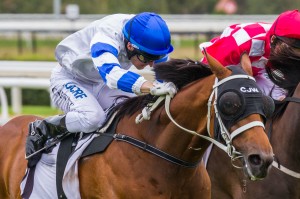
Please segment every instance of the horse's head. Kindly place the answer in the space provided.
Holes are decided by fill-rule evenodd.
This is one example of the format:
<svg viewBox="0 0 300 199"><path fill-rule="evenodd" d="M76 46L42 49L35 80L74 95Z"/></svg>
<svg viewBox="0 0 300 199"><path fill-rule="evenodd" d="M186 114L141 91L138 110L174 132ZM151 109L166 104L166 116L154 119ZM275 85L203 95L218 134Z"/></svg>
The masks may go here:
<svg viewBox="0 0 300 199"><path fill-rule="evenodd" d="M221 135L226 145L227 152L233 161L239 157L243 157L243 168L250 179L255 180L264 178L267 174L268 169L273 160L273 152L267 136L264 129L264 122L271 112L269 107L273 107L273 101L263 94L256 84L254 78L246 74L244 70L237 66L229 67L224 67L216 60L208 54L206 53L207 59L211 68L215 75L216 79L211 96L209 100L209 109L208 114L211 114L211 108L215 111L214 125L208 121L208 131Z"/></svg>

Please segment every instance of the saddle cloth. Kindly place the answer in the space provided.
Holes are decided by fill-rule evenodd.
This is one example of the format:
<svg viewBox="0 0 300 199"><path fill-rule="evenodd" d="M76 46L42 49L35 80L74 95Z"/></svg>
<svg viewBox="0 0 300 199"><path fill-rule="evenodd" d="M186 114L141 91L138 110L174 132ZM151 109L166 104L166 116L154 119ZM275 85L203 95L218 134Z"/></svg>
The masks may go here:
<svg viewBox="0 0 300 199"><path fill-rule="evenodd" d="M35 168L27 168L25 175L20 185L22 198L27 199L27 198L34 199L53 199L58 198L57 194L56 181L56 169L57 155L59 147L59 143L50 153L44 153ZM98 135L94 134L89 134L91 135L85 137L78 141L78 143L74 151L70 157L68 161L63 175L62 186L64 191L67 198L74 199L80 199L79 187L78 170L78 161L81 155L86 148L92 141Z"/></svg>

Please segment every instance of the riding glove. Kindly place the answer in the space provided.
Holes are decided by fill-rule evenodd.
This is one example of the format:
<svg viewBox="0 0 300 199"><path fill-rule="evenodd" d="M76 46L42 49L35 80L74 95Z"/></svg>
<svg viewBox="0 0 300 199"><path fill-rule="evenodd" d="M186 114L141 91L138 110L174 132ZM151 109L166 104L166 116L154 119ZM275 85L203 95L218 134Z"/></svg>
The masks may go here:
<svg viewBox="0 0 300 199"><path fill-rule="evenodd" d="M157 83L153 85L155 86L150 89L150 94L159 96L162 95L170 95L170 96L172 99L177 92L177 89L174 83L170 82L165 82L163 83Z"/></svg>

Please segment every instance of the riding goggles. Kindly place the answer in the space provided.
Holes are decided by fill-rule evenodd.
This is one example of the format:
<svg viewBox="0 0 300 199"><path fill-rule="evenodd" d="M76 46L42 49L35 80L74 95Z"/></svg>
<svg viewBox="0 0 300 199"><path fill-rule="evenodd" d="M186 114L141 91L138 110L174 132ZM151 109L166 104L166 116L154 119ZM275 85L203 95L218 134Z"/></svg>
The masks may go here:
<svg viewBox="0 0 300 199"><path fill-rule="evenodd" d="M160 59L166 56L164 55L154 55L146 53L135 48L133 52L133 54L135 54L140 62L145 63L147 63L155 61Z"/></svg>

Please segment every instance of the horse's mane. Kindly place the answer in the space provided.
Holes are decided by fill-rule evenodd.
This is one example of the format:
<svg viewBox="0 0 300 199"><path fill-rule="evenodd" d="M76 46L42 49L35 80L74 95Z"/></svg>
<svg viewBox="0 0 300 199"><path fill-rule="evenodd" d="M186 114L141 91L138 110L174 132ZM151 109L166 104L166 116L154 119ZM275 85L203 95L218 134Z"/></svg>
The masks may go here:
<svg viewBox="0 0 300 199"><path fill-rule="evenodd" d="M176 85L179 90L186 85L196 80L212 75L212 72L208 65L205 64L201 62L197 62L190 59L171 59L170 61L157 64L154 67L155 76L157 80L161 80L165 82L172 82Z"/></svg>
<svg viewBox="0 0 300 199"><path fill-rule="evenodd" d="M192 82L205 77L212 75L212 71L206 64L199 62L194 61L190 59L170 59L169 61L160 63L154 65L153 69L155 74L155 79L166 82L173 82L179 90L183 87ZM116 99L126 98L113 109L118 111L117 117L123 117L126 115L131 115L146 106L148 103L153 102L158 98L149 94L147 95L138 96L130 98L124 96L120 96Z"/></svg>

